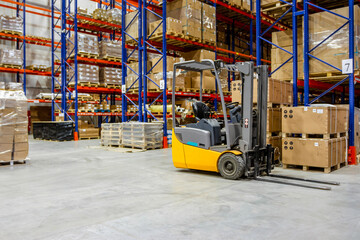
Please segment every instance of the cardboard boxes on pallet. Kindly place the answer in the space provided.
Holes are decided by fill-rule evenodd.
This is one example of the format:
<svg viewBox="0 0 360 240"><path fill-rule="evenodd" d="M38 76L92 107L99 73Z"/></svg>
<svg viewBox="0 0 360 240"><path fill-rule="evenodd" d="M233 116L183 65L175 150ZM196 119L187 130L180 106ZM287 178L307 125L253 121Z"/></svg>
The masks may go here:
<svg viewBox="0 0 360 240"><path fill-rule="evenodd" d="M79 139L95 139L99 138L99 132L100 134L99 128L95 128L93 124L89 124L87 121L83 121L81 120L80 119L78 128L79 132Z"/></svg>
<svg viewBox="0 0 360 240"><path fill-rule="evenodd" d="M78 54L84 54L88 56L95 57L99 56L99 46L97 36L88 34L78 33ZM67 42L68 45L67 50L68 54L74 55L72 54L74 54L73 50L74 46L73 44L75 39L75 35L72 35L69 42Z"/></svg>
<svg viewBox="0 0 360 240"><path fill-rule="evenodd" d="M216 44L216 9L215 7L205 3L201 3L202 6L201 21L202 26L201 29L202 34L201 38L203 43L206 43L214 45Z"/></svg>
<svg viewBox="0 0 360 240"><path fill-rule="evenodd" d="M28 129L27 106L27 100L23 91L14 91L0 90L0 158L0 162L18 161L25 160L28 154Z"/></svg>
<svg viewBox="0 0 360 240"><path fill-rule="evenodd" d="M78 67L78 82L82 82L98 84L99 82L99 66L86 64L80 64L79 62ZM72 68L69 69L68 73L68 77L73 76L74 74L74 70L72 69L75 69L73 64L72 63Z"/></svg>
<svg viewBox="0 0 360 240"><path fill-rule="evenodd" d="M182 22L178 19L173 18L171 17L167 17L166 20L166 30L167 34L177 36L178 34L182 34ZM148 35L153 34L151 35L155 37L158 36L162 37L163 32L162 21L163 20L157 20L159 21L155 21L149 24ZM160 23L160 27L159 25Z"/></svg>
<svg viewBox="0 0 360 240"><path fill-rule="evenodd" d="M121 41L104 41L104 40L100 42L100 57L103 58L110 60L114 60L114 59L118 60L122 58L122 48Z"/></svg>
<svg viewBox="0 0 360 240"><path fill-rule="evenodd" d="M342 60L349 58L349 25L347 24L342 29L337 32L329 39L314 50L311 54L332 65L338 68L342 69ZM330 35L347 22L347 20L340 17L333 16L334 14L324 11L325 12L314 13L309 16L309 32L310 38L309 45L309 49L312 49L324 40ZM360 7L356 5L354 7L354 43L355 47L354 64L354 69L359 69L359 55L358 50L360 38ZM336 70L328 65L310 57L309 72L312 74L332 72ZM349 12L348 7L345 7L331 10L335 13L345 17L348 17Z"/></svg>
<svg viewBox="0 0 360 240"><path fill-rule="evenodd" d="M282 161L285 168L289 165L301 165L305 170L311 167L316 167L323 168L325 172L330 172L332 167L338 167L346 161L347 151L347 140L346 135L348 127L348 112L346 108L323 105L308 107L284 107L282 110L282 124L283 138L282 142L283 146L282 151L283 156Z"/></svg>
<svg viewBox="0 0 360 240"><path fill-rule="evenodd" d="M23 32L23 22L22 18L18 17L13 17L2 15L0 17L0 31L6 32L6 31L18 33L20 36Z"/></svg>
<svg viewBox="0 0 360 240"><path fill-rule="evenodd" d="M196 41L201 41L201 32L202 27L201 20L201 13L202 5L200 1L194 0L175 0L167 3L167 16L180 20L182 23L182 32L186 37Z"/></svg>
<svg viewBox="0 0 360 240"><path fill-rule="evenodd" d="M120 68L119 68L104 67L100 68L100 83L103 84L107 85L110 84L121 85L122 77L122 69Z"/></svg>

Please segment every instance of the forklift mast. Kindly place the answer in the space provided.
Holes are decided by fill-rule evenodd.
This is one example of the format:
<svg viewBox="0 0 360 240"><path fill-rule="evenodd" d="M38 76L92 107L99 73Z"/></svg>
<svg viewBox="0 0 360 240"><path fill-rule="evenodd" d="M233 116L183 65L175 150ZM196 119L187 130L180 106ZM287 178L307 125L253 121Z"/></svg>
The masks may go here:
<svg viewBox="0 0 360 240"><path fill-rule="evenodd" d="M226 69L227 71L240 73L242 82L241 86L242 105L241 114L242 118L241 129L240 150L246 152L244 151L252 150L257 144L261 149L266 147L267 108L268 80L267 66L263 65L254 67L254 62L238 62L234 64L225 64L222 66L217 63L218 69L216 70ZM254 120L253 102L254 78L256 82L255 72L257 76L257 98L256 125L256 136L253 136Z"/></svg>

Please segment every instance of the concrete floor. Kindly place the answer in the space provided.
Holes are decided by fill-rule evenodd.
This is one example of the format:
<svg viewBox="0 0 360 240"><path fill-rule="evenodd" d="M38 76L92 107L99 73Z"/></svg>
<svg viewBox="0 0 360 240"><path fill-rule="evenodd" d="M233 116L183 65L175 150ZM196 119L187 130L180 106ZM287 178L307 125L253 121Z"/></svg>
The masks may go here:
<svg viewBox="0 0 360 240"><path fill-rule="evenodd" d="M61 143L30 140L30 161L27 165L5 166L0 167L0 239L8 240L47 239L65 240L76 239L213 239L360 239L360 166L345 167L330 174L326 174L278 169L277 173L328 180L340 181L342 186L335 186L332 191L323 191L247 180L233 181L225 180L216 174L175 169L172 164L171 149L158 150L136 153L120 153L97 148L99 141L95 140Z"/></svg>

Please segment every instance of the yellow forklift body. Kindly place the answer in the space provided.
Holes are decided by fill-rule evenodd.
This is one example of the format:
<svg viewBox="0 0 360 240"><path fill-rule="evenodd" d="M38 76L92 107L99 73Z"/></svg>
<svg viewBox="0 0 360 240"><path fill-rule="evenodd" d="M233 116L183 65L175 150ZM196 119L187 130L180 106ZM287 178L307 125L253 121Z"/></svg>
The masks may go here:
<svg viewBox="0 0 360 240"><path fill-rule="evenodd" d="M229 150L222 152L214 151L210 149L205 149L185 144L184 144L178 140L173 129L172 132L172 157L174 166L178 168L184 168L200 170L207 171L218 172L218 168L217 165L219 157L223 154L229 152L239 156L242 152L234 150Z"/></svg>

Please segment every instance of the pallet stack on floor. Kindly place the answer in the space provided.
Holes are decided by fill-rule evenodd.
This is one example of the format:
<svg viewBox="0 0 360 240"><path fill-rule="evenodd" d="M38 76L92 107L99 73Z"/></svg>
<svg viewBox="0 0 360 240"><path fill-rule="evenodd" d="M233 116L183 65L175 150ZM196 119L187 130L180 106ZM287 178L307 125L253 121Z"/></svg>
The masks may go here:
<svg viewBox="0 0 360 240"><path fill-rule="evenodd" d="M28 153L29 146L28 141L28 131L27 104L27 100L23 91L16 89L10 89L6 90L0 90L0 163L12 164L13 163L25 163ZM20 90L22 87L20 83Z"/></svg>
<svg viewBox="0 0 360 240"><path fill-rule="evenodd" d="M314 169L320 169L326 173L330 172L337 169L346 164L347 160L347 142L348 120L348 111L345 107L330 105L316 105L309 107L284 107L282 110L282 127L283 137L282 141L283 147L282 152L283 156L282 160L284 168L295 167L300 167L304 170Z"/></svg>
<svg viewBox="0 0 360 240"><path fill-rule="evenodd" d="M163 123L161 122L141 123L143 122L128 122L126 123L122 123L122 143L123 147L137 148L142 149L158 149L162 148L163 144Z"/></svg>
<svg viewBox="0 0 360 240"><path fill-rule="evenodd" d="M102 146L111 147L121 147L122 139L122 124L120 123L104 123L102 124L101 133L101 144Z"/></svg>
<svg viewBox="0 0 360 240"><path fill-rule="evenodd" d="M120 147L142 149L157 149L162 148L163 144L163 122L153 122L149 123L137 122L127 122L125 123L106 123L102 124L101 135L101 145L108 147Z"/></svg>

